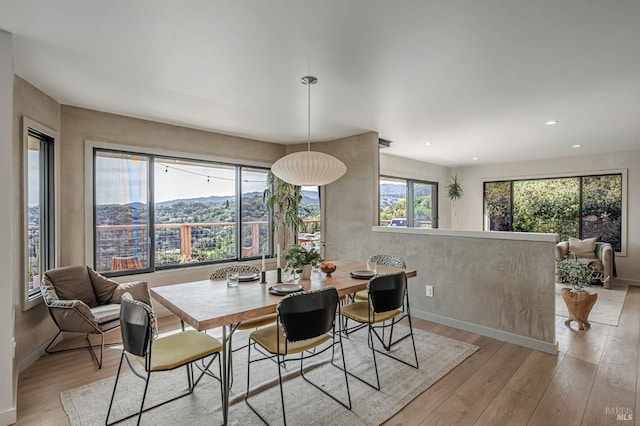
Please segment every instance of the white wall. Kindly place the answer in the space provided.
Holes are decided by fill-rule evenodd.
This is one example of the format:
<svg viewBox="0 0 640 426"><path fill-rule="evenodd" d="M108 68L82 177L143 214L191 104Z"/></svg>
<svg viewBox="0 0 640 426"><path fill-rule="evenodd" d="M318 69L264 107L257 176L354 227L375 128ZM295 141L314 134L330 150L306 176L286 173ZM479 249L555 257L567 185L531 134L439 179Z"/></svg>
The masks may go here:
<svg viewBox="0 0 640 426"><path fill-rule="evenodd" d="M0 425L7 425L15 423L16 419L15 399L16 391L16 378L14 374L13 344L14 314L13 308L14 300L13 288L18 272L15 267L13 252L14 236L13 226L12 203L6 200L13 200L13 169L12 160L13 84L14 76L13 72L12 35L0 30L0 150L3 154L0 158L0 199L5 201L1 208L0 233L3 237L0 243L0 268L3 272L3 278L0 282L0 325L0 391Z"/></svg>
<svg viewBox="0 0 640 426"><path fill-rule="evenodd" d="M454 171L462 180L464 195L462 199L456 202L456 212L459 223L453 228L472 230L483 230L483 182L487 181L539 177L547 177L570 174L575 175L590 174L627 169L627 231L626 236L627 246L626 257L616 255L617 278L640 286L640 150L588 156L508 163L455 169Z"/></svg>

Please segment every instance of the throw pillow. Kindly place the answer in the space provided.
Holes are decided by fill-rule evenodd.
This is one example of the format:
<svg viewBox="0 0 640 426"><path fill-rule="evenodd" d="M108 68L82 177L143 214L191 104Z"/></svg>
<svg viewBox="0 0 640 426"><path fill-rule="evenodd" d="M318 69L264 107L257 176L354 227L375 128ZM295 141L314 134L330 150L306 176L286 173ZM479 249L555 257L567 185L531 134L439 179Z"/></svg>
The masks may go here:
<svg viewBox="0 0 640 426"><path fill-rule="evenodd" d="M583 240L577 238L569 237L569 249L576 257L587 258L596 258L595 252L595 248L596 238L590 238Z"/></svg>

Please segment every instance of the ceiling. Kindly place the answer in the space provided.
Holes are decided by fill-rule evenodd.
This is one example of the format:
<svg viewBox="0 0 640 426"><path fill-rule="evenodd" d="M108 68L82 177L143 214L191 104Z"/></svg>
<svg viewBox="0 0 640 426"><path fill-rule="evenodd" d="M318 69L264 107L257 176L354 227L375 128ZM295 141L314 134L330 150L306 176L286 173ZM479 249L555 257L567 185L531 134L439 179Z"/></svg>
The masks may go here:
<svg viewBox="0 0 640 426"><path fill-rule="evenodd" d="M320 80L311 90L311 141L324 141L374 130L393 143L386 153L448 166L457 166L593 154L640 148L640 0L330 0L320 1L292 0L180 0L99 1L95 0L0 0L0 28L14 34L15 72L63 104L99 110L278 143L299 143L307 139L307 90L299 78L311 74ZM558 120L557 125L545 125L548 120Z"/></svg>

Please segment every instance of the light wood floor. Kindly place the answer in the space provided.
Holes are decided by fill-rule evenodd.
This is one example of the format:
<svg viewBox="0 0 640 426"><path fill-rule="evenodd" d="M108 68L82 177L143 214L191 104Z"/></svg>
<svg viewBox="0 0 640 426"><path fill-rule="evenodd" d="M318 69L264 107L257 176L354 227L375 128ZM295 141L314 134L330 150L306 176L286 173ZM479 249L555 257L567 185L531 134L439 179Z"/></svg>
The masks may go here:
<svg viewBox="0 0 640 426"><path fill-rule="evenodd" d="M640 288L631 287L626 299L619 326L614 327L593 323L590 331L577 331L575 322L570 329L564 325L562 316L556 319L560 354L554 356L452 328L416 319L414 325L425 330L474 344L481 348L403 409L385 424L392 425L574 425L605 425L640 424L637 420L636 406L640 407L639 357L640 333ZM20 375L18 385L18 425L64 425L69 423L61 405L59 392L115 375L120 350L106 349L104 367L99 371L87 350L44 356ZM176 318L163 318L160 323L161 330L170 330L179 327ZM626 415L628 420L617 419L617 414Z"/></svg>

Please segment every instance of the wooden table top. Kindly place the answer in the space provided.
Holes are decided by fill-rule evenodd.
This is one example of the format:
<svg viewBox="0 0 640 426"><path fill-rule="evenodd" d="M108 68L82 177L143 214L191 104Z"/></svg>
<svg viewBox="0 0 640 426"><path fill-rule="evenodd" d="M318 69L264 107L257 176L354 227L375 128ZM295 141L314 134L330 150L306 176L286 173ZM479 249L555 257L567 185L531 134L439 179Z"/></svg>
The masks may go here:
<svg viewBox="0 0 640 426"><path fill-rule="evenodd" d="M185 322L197 330L202 331L220 326L233 324L274 312L281 297L269 293L268 289L276 283L276 271L267 271L267 284L261 284L257 281L239 283L238 287L228 288L225 281L204 280L152 288L150 290L152 297ZM311 280L300 280L299 284L308 290L319 289L325 287L336 287L340 296L365 289L369 280L351 278L349 273L353 271L366 270L365 262L349 260L332 261L337 267L331 278L326 278L322 273L322 279L315 277ZM378 265L378 273L391 273L403 270L399 268ZM416 277L416 270L405 270L407 278Z"/></svg>

